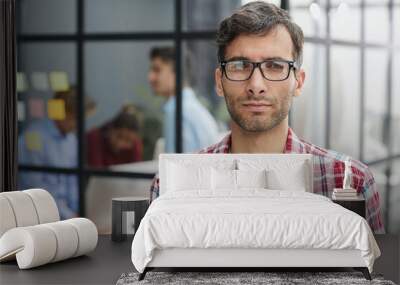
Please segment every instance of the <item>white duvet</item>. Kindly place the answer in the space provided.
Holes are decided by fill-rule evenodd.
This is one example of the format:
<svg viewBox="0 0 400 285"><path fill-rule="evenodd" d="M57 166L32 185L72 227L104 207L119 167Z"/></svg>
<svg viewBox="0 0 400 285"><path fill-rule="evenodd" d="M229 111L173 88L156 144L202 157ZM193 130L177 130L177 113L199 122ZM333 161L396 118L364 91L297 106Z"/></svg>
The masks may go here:
<svg viewBox="0 0 400 285"><path fill-rule="evenodd" d="M323 196L306 192L253 189L232 192L220 193L218 197L204 193L199 195L197 191L173 192L162 195L151 204L135 235L132 246L132 262L140 273L153 258L154 249L177 248L278 248L325 249L359 249L370 273L375 259L381 255L368 223L360 216L334 203L329 199Z"/></svg>

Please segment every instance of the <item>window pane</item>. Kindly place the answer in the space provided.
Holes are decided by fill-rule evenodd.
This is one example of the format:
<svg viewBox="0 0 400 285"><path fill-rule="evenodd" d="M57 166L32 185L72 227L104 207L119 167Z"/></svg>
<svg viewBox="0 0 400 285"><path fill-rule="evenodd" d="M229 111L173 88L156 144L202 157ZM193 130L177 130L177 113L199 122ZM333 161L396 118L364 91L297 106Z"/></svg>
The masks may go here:
<svg viewBox="0 0 400 285"><path fill-rule="evenodd" d="M85 203L86 217L96 224L99 234L111 234L112 224L111 225L112 211L112 198L121 197L149 197L149 190L151 185L152 179L115 178L107 177L101 177L91 176L89 179L85 193ZM158 169L158 163L154 163L153 170Z"/></svg>
<svg viewBox="0 0 400 285"><path fill-rule="evenodd" d="M394 154L400 154L400 108L399 109L400 103L400 79L399 81L400 75L400 50L394 53L392 68L393 72L392 77L392 102L391 106L392 118L391 132L392 146Z"/></svg>
<svg viewBox="0 0 400 285"><path fill-rule="evenodd" d="M290 6L291 10L292 8L296 8L308 6L313 2L315 1L312 0L297 0L293 1L290 1Z"/></svg>
<svg viewBox="0 0 400 285"><path fill-rule="evenodd" d="M130 163L143 160L151 160L163 151L162 145L163 127L163 106L166 101L166 96L156 96L149 84L148 77L150 66L149 52L152 47L161 46L173 47L173 42L97 42L85 44L85 95L90 97L96 102L96 112L87 114L86 119L87 165L93 167L107 167L115 164ZM175 84L172 76L174 63L170 63L171 68L166 71L168 75L166 84L161 78L157 77L157 81L161 88L170 88L170 84Z"/></svg>
<svg viewBox="0 0 400 285"><path fill-rule="evenodd" d="M58 207L61 219L67 219L78 216L79 212L79 195L78 184L76 175L69 175L58 173L51 173L31 171L18 171L18 189L23 190L33 188L41 188L47 190L54 198Z"/></svg>
<svg viewBox="0 0 400 285"><path fill-rule="evenodd" d="M387 198L390 197L390 193L387 197L388 194L386 185L388 180L386 175L385 172L387 167L387 163L383 161L383 163L376 164L368 166L368 167L371 171L374 177L374 178L380 198L380 204L382 217L384 221L384 224L386 231L388 227L387 215L391 212L391 206L388 202Z"/></svg>
<svg viewBox="0 0 400 285"><path fill-rule="evenodd" d="M218 27L220 21L224 18L230 15L234 9L240 7L243 1L235 0L225 0L221 1L207 0L184 0L182 4L182 12L183 10L182 18L183 30L216 30Z"/></svg>
<svg viewBox="0 0 400 285"><path fill-rule="evenodd" d="M54 34L59 33L68 34L75 33L77 29L76 27L77 18L76 16L77 4L76 0L20 0L16 2L18 6L17 24L19 33L26 34Z"/></svg>
<svg viewBox="0 0 400 285"><path fill-rule="evenodd" d="M371 5L371 7L375 5L376 6L383 6L388 4L390 0L364 0L364 1L366 5L366 6L370 7ZM399 0L394 0L394 2L398 1ZM337 0L339 1L341 0Z"/></svg>
<svg viewBox="0 0 400 285"><path fill-rule="evenodd" d="M294 22L298 24L302 29L305 36L310 37L318 37L322 38L326 37L326 16L325 7L316 2L308 1L309 3L302 5L296 1L291 1L291 8L290 12Z"/></svg>
<svg viewBox="0 0 400 285"><path fill-rule="evenodd" d="M382 6L378 5L374 5L370 7L366 3L365 16L365 39L367 43L388 43L389 39L389 30L390 32L389 23L389 11L386 3L382 3Z"/></svg>
<svg viewBox="0 0 400 285"><path fill-rule="evenodd" d="M367 49L365 52L366 63L365 61L365 105L364 128L364 160L369 161L384 158L388 155L387 142L384 141L385 126L388 126L385 122L387 111L387 87L388 79L387 68L388 56L387 51L378 49Z"/></svg>
<svg viewBox="0 0 400 285"><path fill-rule="evenodd" d="M107 0L85 0L85 31L90 33L95 32L126 32L165 31L172 31L174 27L174 0L154 0L150 1L144 0L115 0L111 1Z"/></svg>
<svg viewBox="0 0 400 285"><path fill-rule="evenodd" d="M21 43L18 47L18 69L29 74L36 71L50 72L56 70L62 70L66 72L71 84L76 84L76 47L74 43L62 42L64 43L56 43L42 42L40 43ZM34 86L34 81L31 81L32 89Z"/></svg>
<svg viewBox="0 0 400 285"><path fill-rule="evenodd" d="M360 4L362 0L345 0L346 1L340 0L330 0L330 3L332 7L336 7L340 5L340 4L344 2L344 3L348 4L348 5L353 7L358 5ZM378 1L380 1L381 0L376 0ZM368 0L366 0L366 1L370 1ZM375 1L375 0L371 0L374 1ZM365 0L363 0L364 2Z"/></svg>
<svg viewBox="0 0 400 285"><path fill-rule="evenodd" d="M350 155L355 158L359 158L359 131L360 93L359 89L360 75L360 52L358 48L352 48L336 46L332 46L330 59L331 65L330 70L331 76L330 80L331 102L331 131L330 135L331 141L331 148L337 151Z"/></svg>
<svg viewBox="0 0 400 285"><path fill-rule="evenodd" d="M183 91L182 95L183 101L183 120L182 124L183 144L183 152L190 152L197 151L218 142L226 133L230 117L227 111L225 101L222 97L217 96L215 89L215 82L214 75L217 64L217 51L216 46L213 41L199 40L189 41L184 43L184 52L182 60L183 80Z"/></svg>
<svg viewBox="0 0 400 285"><path fill-rule="evenodd" d="M390 179L391 183L390 202L390 206L389 210L390 216L390 228L389 228L391 233L399 234L400 232L400 176L400 159L398 159L393 162L392 174Z"/></svg>
<svg viewBox="0 0 400 285"><path fill-rule="evenodd" d="M400 158L393 161L391 168L391 176L389 180L385 173L388 165L391 163L386 162L375 165L369 167L373 173L380 196L380 203L386 231L390 234L400 234L400 209L399 205L400 201Z"/></svg>
<svg viewBox="0 0 400 285"><path fill-rule="evenodd" d="M395 6L393 10L393 30L394 44L400 47L400 2L398 2Z"/></svg>
<svg viewBox="0 0 400 285"><path fill-rule="evenodd" d="M360 41L361 35L361 17L360 0L348 2L342 1L338 3L331 3L330 15L331 27L331 37L337 40Z"/></svg>
<svg viewBox="0 0 400 285"><path fill-rule="evenodd" d="M18 68L19 72L18 78L24 80L18 80L19 100L18 104L19 126L18 158L20 164L24 164L55 167L75 167L77 163L76 111L77 94L73 90L73 86L76 82L75 64L76 50L74 44L66 43L32 43L19 46Z"/></svg>
<svg viewBox="0 0 400 285"><path fill-rule="evenodd" d="M304 60L303 67L306 73L306 78L303 91L300 97L294 99L291 114L291 125L296 133L298 135L306 140L322 147L326 146L325 141L326 108L326 95L326 50L324 46L310 43L305 43L304 48Z"/></svg>

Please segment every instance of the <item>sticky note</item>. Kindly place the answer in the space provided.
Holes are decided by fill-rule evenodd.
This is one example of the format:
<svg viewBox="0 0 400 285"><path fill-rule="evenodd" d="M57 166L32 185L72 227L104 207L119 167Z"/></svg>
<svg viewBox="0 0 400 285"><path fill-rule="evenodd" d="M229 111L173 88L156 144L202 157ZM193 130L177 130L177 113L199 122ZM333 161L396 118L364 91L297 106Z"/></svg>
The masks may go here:
<svg viewBox="0 0 400 285"><path fill-rule="evenodd" d="M18 101L17 104L17 115L18 121L22 121L25 120L25 103L22 101Z"/></svg>
<svg viewBox="0 0 400 285"><path fill-rule="evenodd" d="M57 120L64 120L66 116L65 103L66 102L62 99L49 99L47 103L47 108L48 116L50 119Z"/></svg>
<svg viewBox="0 0 400 285"><path fill-rule="evenodd" d="M35 118L43 118L45 115L45 110L44 103L43 99L37 98L29 98L28 101L28 108L30 117Z"/></svg>
<svg viewBox="0 0 400 285"><path fill-rule="evenodd" d="M54 72L50 72L49 76L51 89L55 92L62 91L68 91L69 87L68 78L68 76L66 72L58 71L52 71Z"/></svg>
<svg viewBox="0 0 400 285"><path fill-rule="evenodd" d="M28 150L33 151L40 151L42 148L42 142L40 134L38 132L30 131L32 132L27 132L25 135L25 143Z"/></svg>
<svg viewBox="0 0 400 285"><path fill-rule="evenodd" d="M44 72L33 72L31 75L31 80L32 86L35 90L42 91L48 91L49 89L49 84L47 74Z"/></svg>
<svg viewBox="0 0 400 285"><path fill-rule="evenodd" d="M23 92L27 91L28 87L28 83L27 79L26 74L21 72L17 72L16 80L17 82L17 92Z"/></svg>

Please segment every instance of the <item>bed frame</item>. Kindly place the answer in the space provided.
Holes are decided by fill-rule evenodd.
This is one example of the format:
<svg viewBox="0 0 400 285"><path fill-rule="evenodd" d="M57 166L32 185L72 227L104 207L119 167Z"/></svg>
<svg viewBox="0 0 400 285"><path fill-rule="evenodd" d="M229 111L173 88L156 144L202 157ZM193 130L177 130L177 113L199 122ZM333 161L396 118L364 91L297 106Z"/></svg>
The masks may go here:
<svg viewBox="0 0 400 285"><path fill-rule="evenodd" d="M171 248L169 249L155 250L153 259L139 276L139 281L144 279L147 272L157 268L231 268L237 271L246 271L246 269L260 269L285 268L290 272L290 268L328 268L349 267L362 272L367 281L372 279L359 250L302 249L247 249L233 248L217 249Z"/></svg>
<svg viewBox="0 0 400 285"><path fill-rule="evenodd" d="M261 269L282 268L290 269L301 268L353 268L362 272L366 279L371 280L371 277L359 250L301 249L265 249L243 248L208 248L204 249L186 248L170 248L168 249L159 249L155 250L153 257L143 272L139 276L139 280L143 280L147 272L156 268L206 268L211 270L219 268L230 268L236 271L245 271L251 268ZM167 174L167 161L181 160L196 161L202 165L212 165L216 162L221 161L228 163L233 162L237 159L253 159L262 160L265 165L274 165L277 160L285 159L292 162L301 161L305 161L305 173L308 178L306 182L306 191L313 193L313 168L312 155L308 154L294 154L290 155L280 154L261 155L259 154L233 154L228 156L224 154L161 154L159 162L160 186L160 195L168 191L164 186L169 178Z"/></svg>

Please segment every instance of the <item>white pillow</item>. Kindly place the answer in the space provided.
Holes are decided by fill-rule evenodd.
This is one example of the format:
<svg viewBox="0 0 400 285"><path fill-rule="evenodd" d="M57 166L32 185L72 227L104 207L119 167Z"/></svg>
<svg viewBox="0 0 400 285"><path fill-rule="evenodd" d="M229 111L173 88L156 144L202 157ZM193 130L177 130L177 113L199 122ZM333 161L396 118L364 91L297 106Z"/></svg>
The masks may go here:
<svg viewBox="0 0 400 285"><path fill-rule="evenodd" d="M291 166L291 168L285 171L282 169L270 169L266 170L267 183L268 189L277 190L302 191L307 191L306 187L307 187L308 183L306 175L307 171L305 163L296 163Z"/></svg>
<svg viewBox="0 0 400 285"><path fill-rule="evenodd" d="M212 188L214 191L223 190L233 191L237 189L236 170L228 169L220 169L212 168Z"/></svg>
<svg viewBox="0 0 400 285"><path fill-rule="evenodd" d="M249 170L238 170L218 169L212 168L212 189L219 192L222 190L228 190L233 191L238 190L241 188L267 188L266 171L264 170L257 171Z"/></svg>
<svg viewBox="0 0 400 285"><path fill-rule="evenodd" d="M189 166L170 162L167 166L168 167L167 171L168 175L167 184L167 191L181 191L197 189L211 189L211 168L191 165Z"/></svg>
<svg viewBox="0 0 400 285"><path fill-rule="evenodd" d="M266 170L258 170L260 171L254 170L236 170L237 180L237 187L240 188L267 188L267 183Z"/></svg>

